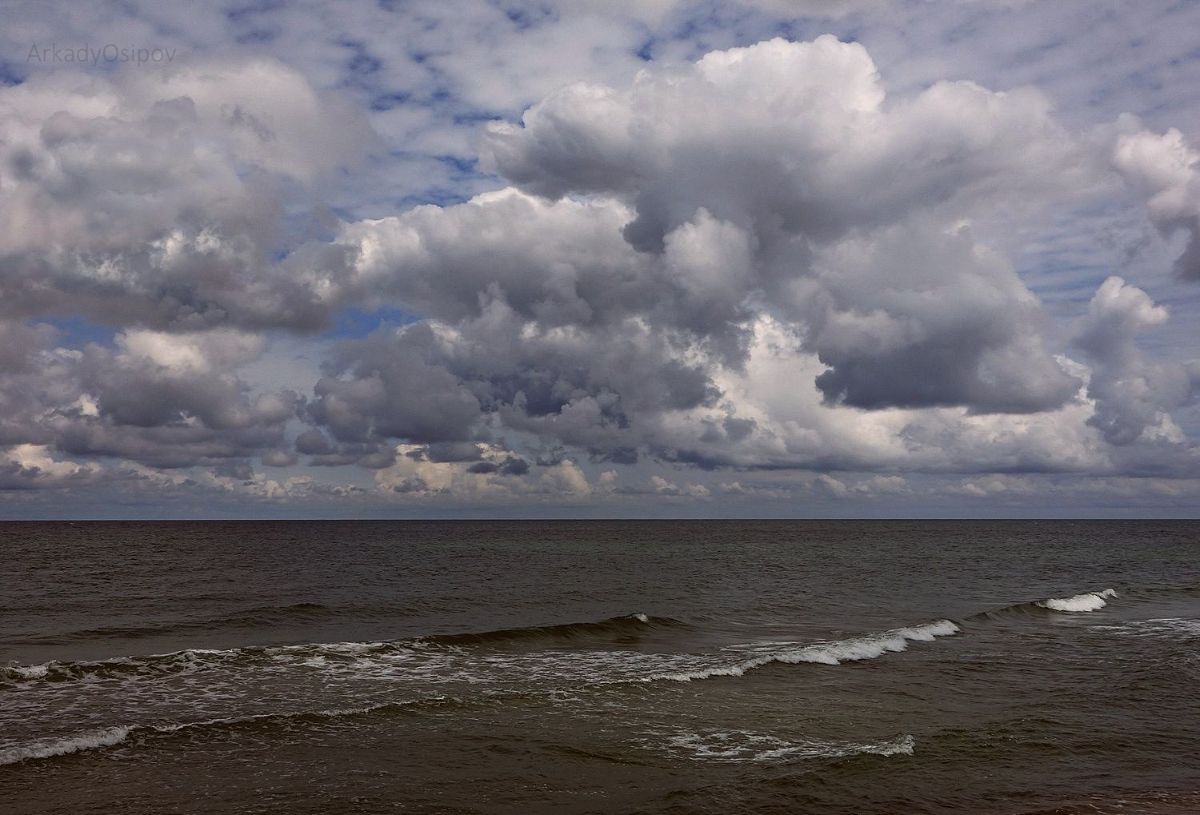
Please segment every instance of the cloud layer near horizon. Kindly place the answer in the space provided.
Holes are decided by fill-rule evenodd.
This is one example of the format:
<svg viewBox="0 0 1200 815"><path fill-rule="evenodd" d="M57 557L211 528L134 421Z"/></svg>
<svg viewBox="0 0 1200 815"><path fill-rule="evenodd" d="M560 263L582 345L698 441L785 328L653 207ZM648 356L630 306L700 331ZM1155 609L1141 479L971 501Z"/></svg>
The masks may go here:
<svg viewBox="0 0 1200 815"><path fill-rule="evenodd" d="M1032 500L1038 478L1055 489L1193 496L1200 456L1187 428L1200 376L1195 348L1156 348L1145 340L1180 318L1139 285L1140 264L1106 270L1074 313L1050 310L1017 268L1012 238L1072 212L1119 212L1149 229L1108 234L1135 258L1153 240L1160 274L1184 291L1200 277L1200 155L1179 129L1153 130L1129 113L1082 126L1064 121L1045 94L1029 86L1001 91L950 77L896 93L864 45L825 35L804 42L777 37L684 59L665 55L618 82L563 80L516 116L474 124L483 193L358 218L346 202L399 147L351 91L323 88L302 70L268 54L203 55L152 69L44 71L0 89L0 486L14 507L42 507L35 495L122 496L134 507L229 501L231 506L336 507L573 506L636 507L675 501L707 505L715 515L766 502L857 501Z"/></svg>

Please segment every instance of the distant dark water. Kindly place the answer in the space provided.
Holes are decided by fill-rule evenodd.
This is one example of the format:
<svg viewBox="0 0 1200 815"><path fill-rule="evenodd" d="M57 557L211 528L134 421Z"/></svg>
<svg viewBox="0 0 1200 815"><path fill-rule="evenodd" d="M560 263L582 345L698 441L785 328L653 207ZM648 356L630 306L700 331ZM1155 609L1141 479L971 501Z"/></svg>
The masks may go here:
<svg viewBox="0 0 1200 815"><path fill-rule="evenodd" d="M1200 522L740 522L327 523L61 523L0 525L0 811L6 813L352 813L1103 813L1200 812Z"/></svg>

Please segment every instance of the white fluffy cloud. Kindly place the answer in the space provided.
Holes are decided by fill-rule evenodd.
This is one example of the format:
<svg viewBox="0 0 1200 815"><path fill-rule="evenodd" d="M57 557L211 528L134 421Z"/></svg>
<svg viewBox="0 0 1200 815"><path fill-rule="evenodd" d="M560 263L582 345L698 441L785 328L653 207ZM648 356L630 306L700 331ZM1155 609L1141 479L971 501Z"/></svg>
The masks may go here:
<svg viewBox="0 0 1200 815"><path fill-rule="evenodd" d="M1137 127L1137 121L1125 116L1122 122L1124 131L1117 139L1113 153L1114 165L1134 183L1147 198L1147 206L1151 219L1160 230L1169 236L1176 231L1184 235L1184 247L1176 262L1176 271L1188 280L1200 280L1200 154L1188 144L1180 131L1173 128L1160 135Z"/></svg>
<svg viewBox="0 0 1200 815"><path fill-rule="evenodd" d="M1088 423L1099 428L1111 444L1127 445L1141 440L1174 443L1184 442L1184 436L1169 414L1188 402L1200 380L1200 370L1175 363L1160 363L1150 359L1134 344L1137 334L1164 324L1168 318L1168 310L1155 304L1145 292L1114 276L1107 279L1095 294L1079 327L1075 343L1095 362L1087 390L1097 408Z"/></svg>

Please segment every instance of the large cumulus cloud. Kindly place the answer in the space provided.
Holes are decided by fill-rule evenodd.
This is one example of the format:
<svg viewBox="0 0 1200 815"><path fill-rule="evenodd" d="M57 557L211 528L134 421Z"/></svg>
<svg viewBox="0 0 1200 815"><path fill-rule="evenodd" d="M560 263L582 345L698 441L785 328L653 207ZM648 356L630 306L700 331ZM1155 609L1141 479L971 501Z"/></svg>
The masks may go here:
<svg viewBox="0 0 1200 815"><path fill-rule="evenodd" d="M627 90L582 84L569 86L529 108L520 124L493 124L485 140L484 156L501 174L527 189L548 196L602 191L633 202L638 215L625 232L637 249L659 248L667 232L691 219L698 207L753 229L761 240L780 232L829 240L851 229L895 222L914 208L960 214L976 204L994 208L998 193L1052 191L1068 178L1081 179L1090 162L1051 115L1049 102L1032 88L998 94L970 82L940 82L912 98L888 99L872 58L862 46L826 36L805 44L776 39L748 47L713 52L687 67L645 69Z"/></svg>
<svg viewBox="0 0 1200 815"><path fill-rule="evenodd" d="M709 311L731 313L749 297L760 297L777 315L809 325L806 346L832 368L818 381L827 397L861 407L963 405L982 411L1032 411L1061 405L1076 386L1039 343L1037 304L1007 264L974 243L958 222L974 213L1075 183L1092 172L1092 162L1050 115L1048 103L1033 90L998 94L969 83L940 83L913 98L888 104L874 65L864 48L824 36L809 44L776 40L708 55L688 68L644 71L627 91L584 85L568 87L528 110L521 125L493 126L486 143L493 166L526 189L549 197L602 194L626 203L635 213L622 232L633 249L652 254L670 253L672 243L714 221L740 231L748 257L743 269L730 263L721 291L707 291Z"/></svg>
<svg viewBox="0 0 1200 815"><path fill-rule="evenodd" d="M874 66L863 48L824 37L810 44L775 41L708 55L693 65L648 69L626 90L577 84L553 95L527 111L522 125L495 124L484 142L491 165L518 185L453 207L419 207L400 216L346 225L336 239L348 266L329 273L372 302L399 304L425 320L343 347L309 414L342 442L485 440L507 431L549 439L614 461L632 461L643 451L664 459L713 466L897 466L914 453L902 443L889 453L853 442L854 429L823 417L893 409L955 408L961 417L1053 412L1075 401L1083 379L1052 352L1041 307L1005 258L976 239L970 217L1072 185L1091 186L1103 163L1054 122L1046 102L1034 92L994 93L969 83L941 84L914 98L889 104ZM746 395L764 386L744 381L767 336L787 343L789 364L770 372L788 379L794 404L806 406L785 426ZM963 457L949 450L932 467L966 466Z"/></svg>

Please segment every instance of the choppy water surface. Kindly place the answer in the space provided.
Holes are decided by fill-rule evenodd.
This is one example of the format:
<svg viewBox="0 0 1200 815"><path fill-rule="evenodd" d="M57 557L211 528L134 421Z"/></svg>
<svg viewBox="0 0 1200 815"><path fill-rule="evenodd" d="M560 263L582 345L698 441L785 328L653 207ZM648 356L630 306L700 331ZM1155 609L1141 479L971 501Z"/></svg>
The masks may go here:
<svg viewBox="0 0 1200 815"><path fill-rule="evenodd" d="M213 523L6 524L0 527L0 806L7 813L165 812L730 813L1186 813L1200 810L1200 522L793 522Z"/></svg>

